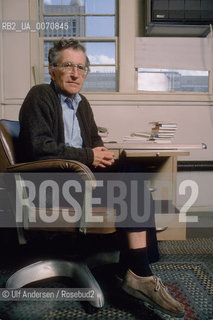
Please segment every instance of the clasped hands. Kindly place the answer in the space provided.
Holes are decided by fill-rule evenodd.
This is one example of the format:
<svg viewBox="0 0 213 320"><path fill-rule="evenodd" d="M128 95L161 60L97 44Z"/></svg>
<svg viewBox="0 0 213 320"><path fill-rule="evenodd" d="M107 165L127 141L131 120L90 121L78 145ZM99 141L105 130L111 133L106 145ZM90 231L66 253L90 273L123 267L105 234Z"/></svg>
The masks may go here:
<svg viewBox="0 0 213 320"><path fill-rule="evenodd" d="M94 156L94 160L92 164L95 167L99 167L104 168L108 166L111 166L114 162L114 153L108 150L107 148L103 147L96 147L92 149L93 151Z"/></svg>

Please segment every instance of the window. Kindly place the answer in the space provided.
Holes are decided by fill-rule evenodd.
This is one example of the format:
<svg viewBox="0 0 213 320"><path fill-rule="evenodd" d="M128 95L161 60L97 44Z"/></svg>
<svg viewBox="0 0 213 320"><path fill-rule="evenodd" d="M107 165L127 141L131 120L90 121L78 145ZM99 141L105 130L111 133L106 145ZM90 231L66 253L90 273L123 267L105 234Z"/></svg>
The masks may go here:
<svg viewBox="0 0 213 320"><path fill-rule="evenodd" d="M202 71L180 70L172 70L152 69L138 68L138 91L152 91L173 92L178 91L185 92L208 92L209 89L208 84L209 80L208 71Z"/></svg>
<svg viewBox="0 0 213 320"><path fill-rule="evenodd" d="M50 80L48 72L48 53L49 49L58 38L65 37L77 37L85 47L91 64L91 70L84 84L83 90L90 91L117 91L117 74L118 70L117 63L117 41L116 0L40 0L39 6L41 26L40 31L40 38L43 39L43 56L44 80L47 84Z"/></svg>
<svg viewBox="0 0 213 320"><path fill-rule="evenodd" d="M73 20L72 23L73 37L76 37L77 35L76 22L76 20Z"/></svg>
<svg viewBox="0 0 213 320"><path fill-rule="evenodd" d="M138 75L138 90L141 91L188 92L209 92L209 75L212 67L211 56L211 38L162 38L136 38L136 49L135 64Z"/></svg>
<svg viewBox="0 0 213 320"><path fill-rule="evenodd" d="M103 92L103 95L97 95L105 101L115 101L118 96L125 101L125 95L132 94L133 100L145 99L144 91L150 92L150 96L157 100L160 95L155 95L155 91L174 92L168 96L179 99L179 93L175 97L175 92L183 92L190 100L192 95L186 93L195 92L205 93L213 91L213 83L211 43L211 37L206 38L188 37L144 37L141 25L141 7L138 0L131 1L127 0L31 0L39 4L40 19L36 16L37 12L33 7L33 17L43 23L49 23L49 30L45 29L40 31L40 61L34 45L32 52L32 65L38 66L38 72L40 76L40 82L49 82L48 65L47 57L49 48L56 39L63 37L76 37L85 45L91 64L91 71L86 80L83 89L85 91L90 91L89 95L96 98L93 92ZM163 77L167 82L166 87L159 82ZM38 36L32 33L31 37ZM112 100L107 100L109 95ZM152 80L152 86L148 85ZM105 95L108 91L110 94Z"/></svg>

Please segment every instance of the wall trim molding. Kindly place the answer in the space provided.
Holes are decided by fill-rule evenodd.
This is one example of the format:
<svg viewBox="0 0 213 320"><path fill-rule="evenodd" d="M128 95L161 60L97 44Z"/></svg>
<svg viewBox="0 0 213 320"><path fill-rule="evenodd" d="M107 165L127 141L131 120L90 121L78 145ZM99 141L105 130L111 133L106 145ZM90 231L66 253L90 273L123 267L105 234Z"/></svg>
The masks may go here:
<svg viewBox="0 0 213 320"><path fill-rule="evenodd" d="M184 172L187 171L187 172L194 171L213 171L213 161L178 161L178 171Z"/></svg>

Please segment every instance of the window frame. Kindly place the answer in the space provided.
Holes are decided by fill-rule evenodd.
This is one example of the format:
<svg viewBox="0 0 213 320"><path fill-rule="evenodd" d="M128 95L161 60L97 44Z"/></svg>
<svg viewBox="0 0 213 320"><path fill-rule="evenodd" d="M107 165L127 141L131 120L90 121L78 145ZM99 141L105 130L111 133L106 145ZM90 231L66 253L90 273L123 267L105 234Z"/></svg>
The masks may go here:
<svg viewBox="0 0 213 320"><path fill-rule="evenodd" d="M118 42L118 22L117 24L118 16L118 0L115 0L115 14L90 14L84 13L78 14L72 13L74 14L43 14L43 0L37 0L37 5L39 8L39 20L44 22L44 16L47 17L55 16L53 17L62 16L71 16L75 17L79 16L90 17L115 17L115 36L109 37L74 37L81 42L87 42L85 43L94 42L111 42L115 43L115 64L91 64L91 67L111 67L111 66L115 68L115 76L116 74L115 83L115 91L109 91L112 93L117 92L119 87L119 74L118 76L119 71ZM40 60L39 83L45 82L43 77L44 73L43 71L45 67L49 67L44 62L43 54L44 50L44 42L52 41L50 42L56 41L62 37L43 37L44 33L42 30L38 36L39 38L39 62ZM95 93L96 91L85 91L85 93L91 93L91 92ZM105 93L108 91L98 91L100 93ZM64 37L64 39L69 39L69 37Z"/></svg>

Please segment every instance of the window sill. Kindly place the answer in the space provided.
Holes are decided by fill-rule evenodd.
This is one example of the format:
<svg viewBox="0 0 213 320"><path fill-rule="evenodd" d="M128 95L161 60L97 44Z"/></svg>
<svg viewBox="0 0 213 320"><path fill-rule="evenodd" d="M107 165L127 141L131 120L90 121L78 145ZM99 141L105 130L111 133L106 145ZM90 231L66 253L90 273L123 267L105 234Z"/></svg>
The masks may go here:
<svg viewBox="0 0 213 320"><path fill-rule="evenodd" d="M103 106L112 105L118 105L127 106L131 105L142 106L157 105L155 106L170 105L186 105L193 106L208 105L213 105L213 94L201 93L188 93L178 92L174 93L168 92L167 93L157 92L152 93L148 92L129 93L109 92L90 92L82 91L81 94L85 95L92 105L105 105ZM1 105L18 105L22 104L24 99L6 99L1 101Z"/></svg>
<svg viewBox="0 0 213 320"><path fill-rule="evenodd" d="M164 104L172 105L172 104L176 105L180 104L190 105L194 106L197 105L213 105L213 94L205 93L197 93L193 92L189 93L177 92L168 92L164 93L160 92L142 92L144 93L139 92L135 93L130 93L124 94L126 93L112 92L101 92L97 93L87 92L82 92L93 105L113 105L111 104L120 105L130 105L128 104L135 105L166 105Z"/></svg>

